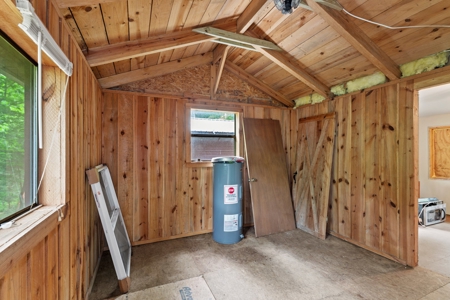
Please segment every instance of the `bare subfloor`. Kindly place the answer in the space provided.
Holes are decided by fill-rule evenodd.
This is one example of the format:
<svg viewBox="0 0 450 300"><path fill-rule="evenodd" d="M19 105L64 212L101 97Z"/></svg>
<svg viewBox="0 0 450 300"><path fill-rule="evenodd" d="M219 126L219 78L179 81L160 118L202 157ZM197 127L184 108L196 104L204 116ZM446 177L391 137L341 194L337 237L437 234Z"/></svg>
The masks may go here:
<svg viewBox="0 0 450 300"><path fill-rule="evenodd" d="M378 299L450 299L450 277L419 267L413 269L391 261L363 249L331 236L323 241L299 230L292 231L255 239L253 230L248 230L245 239L234 245L221 245L214 242L209 234L134 247L131 265L131 284L130 293L202 275L215 299ZM109 253L105 252L89 299L98 299L113 298L119 295L117 280Z"/></svg>

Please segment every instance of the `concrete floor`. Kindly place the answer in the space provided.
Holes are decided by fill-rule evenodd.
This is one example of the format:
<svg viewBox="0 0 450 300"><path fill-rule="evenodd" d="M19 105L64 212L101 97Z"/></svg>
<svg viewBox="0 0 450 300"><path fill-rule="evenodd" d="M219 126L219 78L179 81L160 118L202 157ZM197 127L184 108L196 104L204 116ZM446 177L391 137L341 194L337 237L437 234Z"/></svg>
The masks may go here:
<svg viewBox="0 0 450 300"><path fill-rule="evenodd" d="M131 284L130 293L187 279L202 276L210 290L216 299L380 299L449 299L450 291L450 277L431 271L420 266L413 269L394 262L331 236L323 241L299 230L292 231L255 239L253 230L248 230L245 239L234 245L221 245L214 242L209 234L134 247L131 266ZM99 270L89 300L115 298L120 295L114 269L108 251L103 256ZM433 258L436 249L428 248L420 243L420 255L425 257L429 253ZM450 247L447 247L444 259L450 260ZM440 229L435 225L424 229L428 232ZM429 258L430 265L438 260ZM424 230L420 229L420 236L424 236ZM421 262L427 259L420 257Z"/></svg>
<svg viewBox="0 0 450 300"><path fill-rule="evenodd" d="M419 226L419 266L450 277L450 216L447 216L446 222L432 225L427 227Z"/></svg>

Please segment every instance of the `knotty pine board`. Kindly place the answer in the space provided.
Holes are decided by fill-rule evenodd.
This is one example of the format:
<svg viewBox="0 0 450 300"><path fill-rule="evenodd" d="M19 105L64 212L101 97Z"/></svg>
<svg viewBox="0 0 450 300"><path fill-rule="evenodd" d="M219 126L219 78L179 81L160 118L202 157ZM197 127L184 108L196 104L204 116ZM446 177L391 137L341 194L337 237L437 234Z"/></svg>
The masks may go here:
<svg viewBox="0 0 450 300"><path fill-rule="evenodd" d="M334 156L339 158L334 167L332 178L332 189L329 210L329 226L330 233L362 247L403 263L413 266L417 265L417 199L418 195L417 170L417 99L414 95L413 82L408 81L350 95L339 97L329 102L328 110L337 114L339 123L337 141ZM323 113L324 105L309 105L293 111L291 125L298 119ZM291 128L291 141L295 135L296 128ZM291 151L296 151L295 144Z"/></svg>

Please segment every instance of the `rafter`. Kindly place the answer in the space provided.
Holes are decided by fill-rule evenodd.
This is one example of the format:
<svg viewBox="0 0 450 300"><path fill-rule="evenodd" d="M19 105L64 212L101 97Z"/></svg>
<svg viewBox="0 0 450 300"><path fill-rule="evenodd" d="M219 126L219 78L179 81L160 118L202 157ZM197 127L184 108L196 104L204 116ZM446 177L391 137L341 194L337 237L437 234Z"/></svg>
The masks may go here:
<svg viewBox="0 0 450 300"><path fill-rule="evenodd" d="M216 80L214 86L214 94L216 93L219 85L220 79L222 75L223 69L225 64L226 58L229 48L230 47L226 47L219 65L217 72Z"/></svg>
<svg viewBox="0 0 450 300"><path fill-rule="evenodd" d="M115 44L89 49L86 58L91 67L97 66L118 61L151 54L198 44L212 40L214 37L209 36L190 31L190 29L171 33L167 33L144 39ZM229 31L235 29L236 23L234 22L230 22L218 26Z"/></svg>
<svg viewBox="0 0 450 300"><path fill-rule="evenodd" d="M244 49L254 50L254 46L271 49L277 50L281 50L279 47L270 41L251 37L245 35L239 34L224 30L208 26L193 29L194 32L200 33L211 36L217 38L211 41L228 44L232 46L246 48Z"/></svg>
<svg viewBox="0 0 450 300"><path fill-rule="evenodd" d="M56 0L57 3L60 8L65 8L79 6L87 6L97 4L112 2L127 1L125 0Z"/></svg>
<svg viewBox="0 0 450 300"><path fill-rule="evenodd" d="M110 88L116 86L149 78L152 78L169 74L181 70L197 66L208 64L212 62L213 56L212 52L210 52L202 55L198 55L161 64L144 68L131 71L115 75L108 77L100 78L99 81L100 85L104 88Z"/></svg>
<svg viewBox="0 0 450 300"><path fill-rule="evenodd" d="M225 64L225 69L236 76L254 86L270 96L281 103L289 107L293 107L295 104L280 93L274 90L268 85L262 81L254 77L250 74L236 65L232 63L227 61Z"/></svg>
<svg viewBox="0 0 450 300"><path fill-rule="evenodd" d="M273 0L253 0L247 7L240 16L237 21L237 33L244 33L257 19L261 18L267 14L274 6Z"/></svg>
<svg viewBox="0 0 450 300"><path fill-rule="evenodd" d="M346 14L341 11L336 10L327 6L321 5L312 0L306 0L307 4L335 30L355 48L359 52L390 79L393 80L397 79L401 77L401 73L398 65L372 41L361 29L352 22Z"/></svg>
<svg viewBox="0 0 450 300"><path fill-rule="evenodd" d="M301 81L309 87L321 95L325 97L329 97L331 93L329 88L324 84L304 70L294 61L290 60L287 53L285 53L268 49L259 48L259 52L276 64Z"/></svg>

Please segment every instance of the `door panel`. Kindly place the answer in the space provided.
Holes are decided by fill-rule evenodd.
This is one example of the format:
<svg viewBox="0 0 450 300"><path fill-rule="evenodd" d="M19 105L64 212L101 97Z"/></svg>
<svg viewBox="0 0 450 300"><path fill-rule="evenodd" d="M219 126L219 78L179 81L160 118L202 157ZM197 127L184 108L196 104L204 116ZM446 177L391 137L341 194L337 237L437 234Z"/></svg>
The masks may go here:
<svg viewBox="0 0 450 300"><path fill-rule="evenodd" d="M244 135L245 147L250 184L250 189L254 221L255 235L257 237L271 234L295 229L295 223L292 202L289 187L288 173L286 167L286 154L283 145L281 135L281 128L278 120L264 119L256 119L244 118Z"/></svg>
<svg viewBox="0 0 450 300"><path fill-rule="evenodd" d="M331 182L331 170L333 158L333 152L335 136L335 113L328 114L298 120L299 124L296 166L296 173L292 191L296 223L297 228L301 229L322 239L326 238L327 208L329 199Z"/></svg>

